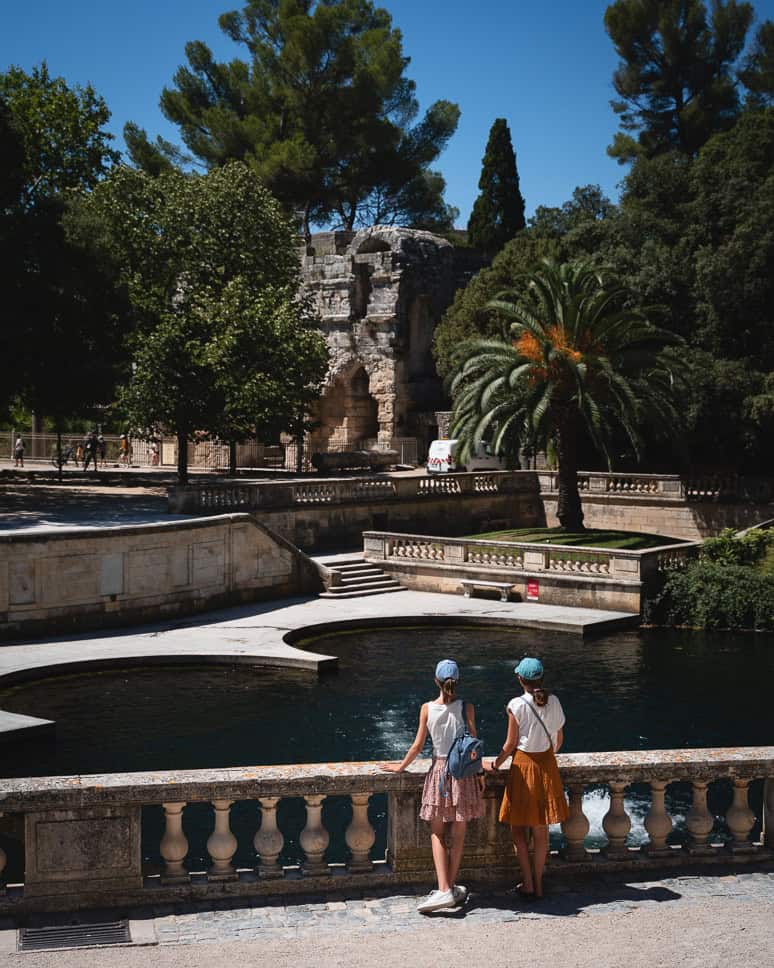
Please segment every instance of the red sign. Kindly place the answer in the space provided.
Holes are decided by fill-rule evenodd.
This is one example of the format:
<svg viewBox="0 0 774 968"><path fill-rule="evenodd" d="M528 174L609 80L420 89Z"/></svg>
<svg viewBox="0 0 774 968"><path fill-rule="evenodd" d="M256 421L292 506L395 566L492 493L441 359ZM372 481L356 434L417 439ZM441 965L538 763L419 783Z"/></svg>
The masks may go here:
<svg viewBox="0 0 774 968"><path fill-rule="evenodd" d="M527 582L526 596L527 600L539 600L539 582L535 580Z"/></svg>

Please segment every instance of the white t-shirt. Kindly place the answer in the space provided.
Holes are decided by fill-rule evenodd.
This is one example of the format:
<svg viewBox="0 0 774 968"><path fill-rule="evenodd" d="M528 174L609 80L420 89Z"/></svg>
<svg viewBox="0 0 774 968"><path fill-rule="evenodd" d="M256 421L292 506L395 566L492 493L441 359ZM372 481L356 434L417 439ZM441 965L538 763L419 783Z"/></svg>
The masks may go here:
<svg viewBox="0 0 774 968"><path fill-rule="evenodd" d="M462 716L462 700L458 699L446 705L435 702L428 702L428 713L427 726L433 746L433 752L436 757L446 757L456 738L464 733L464 726Z"/></svg>
<svg viewBox="0 0 774 968"><path fill-rule="evenodd" d="M507 708L515 717L519 727L519 739L517 749L526 752L544 752L550 748L548 737L536 717L540 717L550 735L555 750L558 733L565 723L565 717L561 704L556 696L551 693L545 706L538 708L529 692L509 701Z"/></svg>

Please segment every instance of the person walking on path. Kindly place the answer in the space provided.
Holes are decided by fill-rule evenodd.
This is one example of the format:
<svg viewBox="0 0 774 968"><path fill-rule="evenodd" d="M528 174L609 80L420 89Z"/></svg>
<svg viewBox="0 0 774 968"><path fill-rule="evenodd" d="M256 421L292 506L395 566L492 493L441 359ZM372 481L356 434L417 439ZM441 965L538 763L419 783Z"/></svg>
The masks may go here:
<svg viewBox="0 0 774 968"><path fill-rule="evenodd" d="M499 815L500 821L510 825L513 844L523 879L517 889L521 897L527 900L539 900L543 895L543 873L548 850L548 825L564 821L568 815L568 808L555 754L563 746L565 717L558 698L543 687L544 669L539 659L525 656L514 669L524 693L510 701L506 707L508 722L507 736L500 753L488 763L488 769L495 772L509 756L513 756ZM528 828L532 831L534 864L534 873L531 866L527 838Z"/></svg>
<svg viewBox="0 0 774 968"><path fill-rule="evenodd" d="M92 431L86 438L84 448L84 472L88 469L90 462L93 461L95 471L98 471L98 445L96 432Z"/></svg>
<svg viewBox="0 0 774 968"><path fill-rule="evenodd" d="M484 813L483 774L457 779L446 772L447 757L455 741L464 734L465 722L471 735L476 736L474 704L457 699L456 693L460 669L455 661L446 658L438 663L435 672L435 682L439 690L438 698L424 703L420 708L419 725L413 742L400 764L384 764L384 770L400 773L409 766L423 749L428 733L433 745L433 761L424 783L420 814L420 818L430 823L432 852L438 887L419 903L417 911L425 913L458 906L467 899L467 888L455 883L462 856L468 821L481 818Z"/></svg>
<svg viewBox="0 0 774 968"><path fill-rule="evenodd" d="M25 447L24 442L21 436L18 436L14 445L14 453L15 467L24 467L24 453Z"/></svg>
<svg viewBox="0 0 774 968"><path fill-rule="evenodd" d="M100 464L104 469L107 465L106 459L107 447L105 439L102 433L99 433L97 437L97 450Z"/></svg>

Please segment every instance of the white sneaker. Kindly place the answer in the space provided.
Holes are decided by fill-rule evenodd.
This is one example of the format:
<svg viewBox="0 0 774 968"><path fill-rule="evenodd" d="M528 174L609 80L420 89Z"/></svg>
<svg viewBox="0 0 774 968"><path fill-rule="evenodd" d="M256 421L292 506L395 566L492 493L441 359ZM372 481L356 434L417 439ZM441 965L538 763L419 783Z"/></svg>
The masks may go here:
<svg viewBox="0 0 774 968"><path fill-rule="evenodd" d="M438 910L455 906L457 902L453 890L445 891L436 890L432 892L418 904L417 909L418 913L429 913Z"/></svg>
<svg viewBox="0 0 774 968"><path fill-rule="evenodd" d="M456 905L459 906L465 903L468 897L468 888L463 885L454 884L452 888L452 891Z"/></svg>

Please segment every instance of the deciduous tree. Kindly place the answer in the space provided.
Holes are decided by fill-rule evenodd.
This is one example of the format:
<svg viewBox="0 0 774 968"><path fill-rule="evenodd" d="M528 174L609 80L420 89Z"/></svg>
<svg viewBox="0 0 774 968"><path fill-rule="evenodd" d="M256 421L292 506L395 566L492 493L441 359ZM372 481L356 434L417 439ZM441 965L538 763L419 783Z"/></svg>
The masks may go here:
<svg viewBox="0 0 774 968"><path fill-rule="evenodd" d="M200 176L170 171L154 177L135 170L118 169L94 190L87 204L119 258L138 324L133 340L133 373L121 391L121 401L134 428L150 436L174 428L178 437L178 474L180 482L187 480L187 442L209 434L229 441L275 434L292 426L316 395L327 368L327 346L298 297L297 235L275 201L244 164L232 163Z"/></svg>

